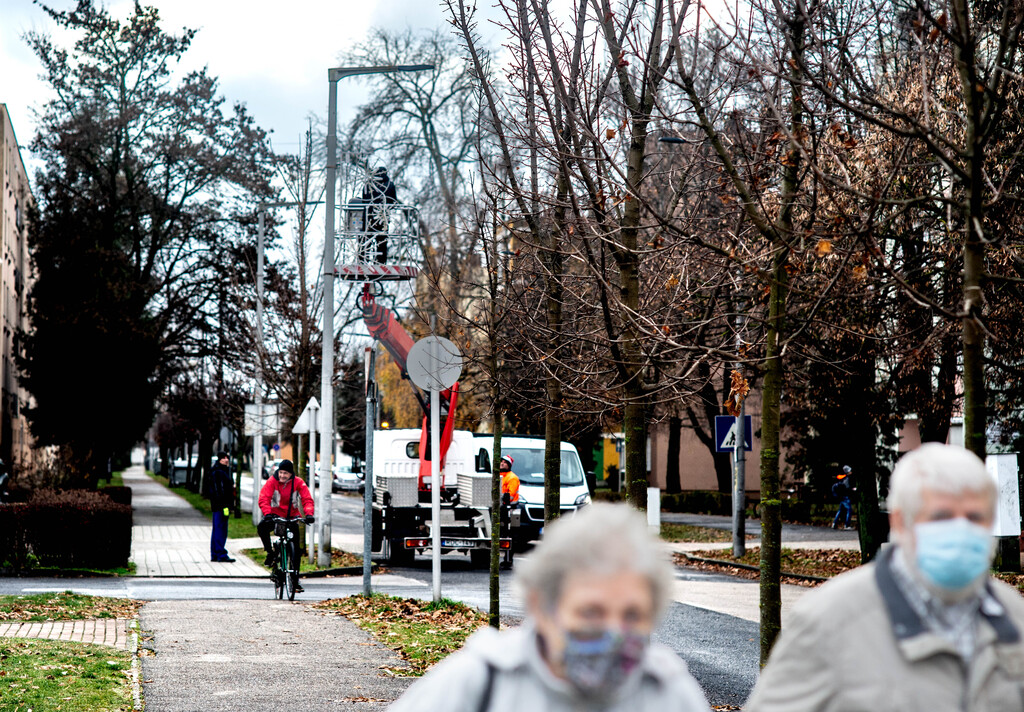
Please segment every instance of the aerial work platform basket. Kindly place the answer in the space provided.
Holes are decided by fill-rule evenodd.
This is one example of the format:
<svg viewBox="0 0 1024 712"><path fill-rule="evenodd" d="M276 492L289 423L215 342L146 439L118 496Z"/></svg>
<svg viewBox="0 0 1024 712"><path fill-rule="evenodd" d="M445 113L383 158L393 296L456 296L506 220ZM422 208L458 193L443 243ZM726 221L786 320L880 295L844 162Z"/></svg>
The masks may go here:
<svg viewBox="0 0 1024 712"><path fill-rule="evenodd" d="M335 275L340 279L351 281L384 281L411 280L417 276L422 259L418 211L414 206L396 203L384 205L354 200L340 207L342 229L336 232L337 244Z"/></svg>

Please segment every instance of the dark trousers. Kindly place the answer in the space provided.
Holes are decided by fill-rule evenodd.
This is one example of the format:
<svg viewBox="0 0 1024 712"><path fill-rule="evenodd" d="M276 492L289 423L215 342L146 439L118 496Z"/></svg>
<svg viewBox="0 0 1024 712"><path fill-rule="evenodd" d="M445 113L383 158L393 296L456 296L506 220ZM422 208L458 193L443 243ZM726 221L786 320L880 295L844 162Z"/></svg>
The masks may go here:
<svg viewBox="0 0 1024 712"><path fill-rule="evenodd" d="M228 517L223 514L223 508L213 510L213 522L211 538L211 560L215 561L221 559L228 557L228 553L225 547L228 531Z"/></svg>
<svg viewBox="0 0 1024 712"><path fill-rule="evenodd" d="M275 527L275 519L268 520L265 515L257 525L257 531L265 550L268 554L272 552L271 536ZM301 551L299 532L299 527L297 522L293 522L286 525L293 531L293 548L289 553L293 561L297 562Z"/></svg>

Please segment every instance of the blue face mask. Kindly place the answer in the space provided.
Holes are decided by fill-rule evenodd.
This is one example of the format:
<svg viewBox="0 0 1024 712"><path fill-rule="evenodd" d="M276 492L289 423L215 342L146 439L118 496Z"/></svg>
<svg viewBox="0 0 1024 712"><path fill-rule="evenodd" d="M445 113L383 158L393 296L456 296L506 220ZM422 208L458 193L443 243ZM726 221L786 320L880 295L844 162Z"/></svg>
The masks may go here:
<svg viewBox="0 0 1024 712"><path fill-rule="evenodd" d="M915 545L915 562L918 569L927 581L940 589L951 592L963 590L986 574L991 564L994 543L990 530L961 518L927 522L914 525Z"/></svg>

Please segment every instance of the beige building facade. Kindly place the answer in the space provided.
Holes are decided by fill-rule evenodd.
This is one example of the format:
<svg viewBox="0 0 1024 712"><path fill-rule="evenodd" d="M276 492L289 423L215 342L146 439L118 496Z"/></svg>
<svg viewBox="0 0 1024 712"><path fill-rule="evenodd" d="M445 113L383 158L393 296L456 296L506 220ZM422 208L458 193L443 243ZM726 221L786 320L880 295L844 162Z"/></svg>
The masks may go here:
<svg viewBox="0 0 1024 712"><path fill-rule="evenodd" d="M20 386L17 375L16 357L19 347L18 332L29 327L27 306L31 269L28 250L28 214L33 198L27 173L6 105L0 103L0 144L2 148L2 193L0 197L0 459L15 473L34 464L34 449L23 412L29 401L29 394Z"/></svg>

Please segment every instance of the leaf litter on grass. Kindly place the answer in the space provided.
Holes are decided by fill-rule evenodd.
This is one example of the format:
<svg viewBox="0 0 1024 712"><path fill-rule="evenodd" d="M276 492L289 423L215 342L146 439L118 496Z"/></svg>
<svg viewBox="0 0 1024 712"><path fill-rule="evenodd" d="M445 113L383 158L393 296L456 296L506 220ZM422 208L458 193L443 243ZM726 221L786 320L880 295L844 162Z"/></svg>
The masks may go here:
<svg viewBox="0 0 1024 712"><path fill-rule="evenodd" d="M787 582L812 587L818 585L822 582L793 577L796 576L810 576L824 578L830 578L861 565L861 554L858 550L835 549L793 549L783 548L781 554L781 566L783 579ZM732 575L749 579L757 579L759 575L758 571L753 571L728 564L737 563L755 567L759 565L760 547L747 548L745 555L738 559L732 555L731 550L704 550L675 554L674 558L677 564L709 571L726 571ZM714 561L698 561L694 557Z"/></svg>
<svg viewBox="0 0 1024 712"><path fill-rule="evenodd" d="M385 668L383 673L398 676L419 676L443 658L461 648L467 638L488 621L485 613L446 598L437 603L410 598L403 598L374 594L369 597L359 596L327 600L311 605L322 612L343 615L353 621L361 628L370 632L383 644L399 653L409 664L408 668Z"/></svg>
<svg viewBox="0 0 1024 712"><path fill-rule="evenodd" d="M113 598L75 594L70 591L25 595L10 595L0 596L0 621L23 621L78 620L101 618L112 618L131 619L137 615L141 602L130 599Z"/></svg>

